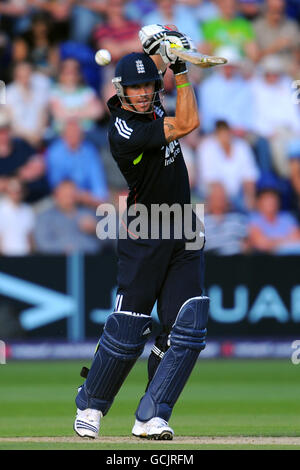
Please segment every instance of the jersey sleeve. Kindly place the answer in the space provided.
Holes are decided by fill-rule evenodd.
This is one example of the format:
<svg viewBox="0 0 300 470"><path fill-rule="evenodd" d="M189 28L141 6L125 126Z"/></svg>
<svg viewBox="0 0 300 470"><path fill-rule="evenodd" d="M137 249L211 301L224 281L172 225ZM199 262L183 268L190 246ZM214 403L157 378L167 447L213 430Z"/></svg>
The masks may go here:
<svg viewBox="0 0 300 470"><path fill-rule="evenodd" d="M117 160L122 159L133 162L144 152L153 150L155 157L155 149L159 149L167 143L164 132L164 119L162 118L148 122L144 122L131 120L127 122L118 117L116 117L110 132L109 135L109 139L112 151Z"/></svg>

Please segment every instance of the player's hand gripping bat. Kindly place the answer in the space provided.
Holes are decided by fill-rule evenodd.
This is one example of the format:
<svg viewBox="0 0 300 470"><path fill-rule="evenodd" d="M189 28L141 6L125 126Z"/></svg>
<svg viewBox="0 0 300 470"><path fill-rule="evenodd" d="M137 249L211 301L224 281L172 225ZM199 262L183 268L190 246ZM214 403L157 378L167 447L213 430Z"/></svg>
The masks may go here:
<svg viewBox="0 0 300 470"><path fill-rule="evenodd" d="M190 62L200 67L206 68L218 65L223 65L227 63L227 58L212 56L202 54L198 52L190 38L184 34L177 31L175 27L171 28L168 26L164 26L155 24L153 25L144 26L139 32L139 36L143 46L144 52L150 55L160 54L165 63L173 62L179 57L181 60Z"/></svg>
<svg viewBox="0 0 300 470"><path fill-rule="evenodd" d="M224 65L227 63L227 59L222 57L213 56L202 54L196 50L192 49L187 49L176 44L171 43L170 46L173 54L184 61L192 63L199 67L206 68L215 66L220 65Z"/></svg>

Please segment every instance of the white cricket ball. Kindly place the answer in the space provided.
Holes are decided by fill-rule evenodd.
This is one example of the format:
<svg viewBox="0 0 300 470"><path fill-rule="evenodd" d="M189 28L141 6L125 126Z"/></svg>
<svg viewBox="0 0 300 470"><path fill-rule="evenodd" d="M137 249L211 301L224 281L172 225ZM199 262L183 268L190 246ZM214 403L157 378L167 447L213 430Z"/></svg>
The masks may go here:
<svg viewBox="0 0 300 470"><path fill-rule="evenodd" d="M97 51L95 55L95 61L96 61L98 65L103 66L108 65L111 61L111 55L109 51L105 49L101 49Z"/></svg>

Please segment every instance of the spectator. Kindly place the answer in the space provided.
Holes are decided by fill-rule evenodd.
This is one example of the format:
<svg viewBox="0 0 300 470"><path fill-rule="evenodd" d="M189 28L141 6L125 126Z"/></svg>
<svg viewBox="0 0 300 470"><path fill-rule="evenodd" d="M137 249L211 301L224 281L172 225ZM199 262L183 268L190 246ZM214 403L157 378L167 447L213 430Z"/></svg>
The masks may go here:
<svg viewBox="0 0 300 470"><path fill-rule="evenodd" d="M10 68L11 66L11 42L9 38L4 32L0 30L0 78L4 83L8 83L9 80L11 80ZM0 104L4 104L3 100Z"/></svg>
<svg viewBox="0 0 300 470"><path fill-rule="evenodd" d="M156 6L155 7L155 2L152 0L128 0L130 1L126 2L125 9L126 16L130 19L139 22L146 15L155 10Z"/></svg>
<svg viewBox="0 0 300 470"><path fill-rule="evenodd" d="M143 25L152 24L165 24L176 25L177 29L182 32L189 35L197 48L200 48L203 42L203 35L197 19L193 11L193 8L179 3L172 0L155 0L157 9L147 15L143 19Z"/></svg>
<svg viewBox="0 0 300 470"><path fill-rule="evenodd" d="M239 12L243 17L252 22L261 14L262 6L264 0L238 0L238 8Z"/></svg>
<svg viewBox="0 0 300 470"><path fill-rule="evenodd" d="M95 28L94 37L93 37L96 49L100 49L102 48L107 49L111 52L113 67L121 57L133 51L141 51L141 44L138 35L138 33L141 27L140 23L129 20L126 18L124 9L125 5L125 0L111 0L107 3L105 23L99 27Z"/></svg>
<svg viewBox="0 0 300 470"><path fill-rule="evenodd" d="M289 17L299 22L300 22L300 5L298 0L286 0L286 12Z"/></svg>
<svg viewBox="0 0 300 470"><path fill-rule="evenodd" d="M22 139L12 137L11 129L9 119L6 112L0 108L0 193L6 190L6 185L9 177L16 176L27 186L27 194L26 201L31 202L36 201L48 194L48 186L45 174L45 167L43 158L37 154L35 149Z"/></svg>
<svg viewBox="0 0 300 470"><path fill-rule="evenodd" d="M28 11L28 4L27 0L3 0L0 4L0 16L1 28L11 35L22 31L28 24L28 19L26 15Z"/></svg>
<svg viewBox="0 0 300 470"><path fill-rule="evenodd" d="M218 121L214 135L205 138L200 144L197 150L198 184L198 190L207 194L209 190L210 185L217 182L223 185L230 202L234 209L243 211L253 209L255 200L255 183L259 176L259 172L250 145L243 139L234 137L230 128L225 121Z"/></svg>
<svg viewBox="0 0 300 470"><path fill-rule="evenodd" d="M292 187L294 191L295 201L295 205L298 210L300 216L300 138L296 139L296 140L289 142L287 152L289 163L290 179Z"/></svg>
<svg viewBox="0 0 300 470"><path fill-rule="evenodd" d="M65 124L62 137L53 142L48 149L46 157L48 178L51 188L55 188L60 183L66 179L73 181L77 188L77 199L78 203L92 207L96 207L102 202L108 198L108 191L104 171L99 154L96 148L92 143L85 140L82 130L79 123L76 119L69 119Z"/></svg>
<svg viewBox="0 0 300 470"><path fill-rule="evenodd" d="M261 64L262 74L257 76L253 81L252 85L254 113L256 117L253 128L254 132L270 141L272 164L277 173L282 177L288 177L289 172L288 167L288 160L286 154L286 147L288 140L291 140L300 130L300 122L298 109L293 102L292 97L292 79L285 74L284 66L279 56L269 56L264 59Z"/></svg>
<svg viewBox="0 0 300 470"><path fill-rule="evenodd" d="M55 36L58 42L66 40L69 35L70 31L70 18L73 5L75 2L75 0L29 0L30 4L37 9L39 13L50 16L55 28Z"/></svg>
<svg viewBox="0 0 300 470"><path fill-rule="evenodd" d="M27 62L19 62L14 69L14 81L7 88L6 101L7 99L7 108L11 118L12 132L14 136L22 138L34 147L38 147L41 144L47 123L49 94L49 90L46 83L44 87L44 80L34 73L31 64Z"/></svg>
<svg viewBox="0 0 300 470"><path fill-rule="evenodd" d="M197 87L197 92L199 101L201 120L201 125L202 129L205 133L209 133L213 131L217 120L226 120L232 128L234 132L240 135L253 130L254 114L252 108L252 101L253 103L251 84L250 80L246 80L241 74L241 57L238 51L233 47L222 47L217 50L217 54L228 58L228 64L213 72Z"/></svg>
<svg viewBox="0 0 300 470"><path fill-rule="evenodd" d="M216 0L181 0L180 3L186 4L192 6L195 11L195 15L198 21L202 23L216 18L220 16L220 11L218 7L217 2Z"/></svg>
<svg viewBox="0 0 300 470"><path fill-rule="evenodd" d="M181 138L180 143L181 147L188 173L190 186L192 193L196 186L197 180L196 176L195 157L195 151L193 147L192 146L192 139Z"/></svg>
<svg viewBox="0 0 300 470"><path fill-rule="evenodd" d="M208 45L208 52L214 54L217 48L224 46L232 46L238 49L241 55L249 57L252 60L256 60L257 56L257 47L255 41L255 34L251 23L246 19L238 15L237 0L218 0L217 4L220 11L220 17L204 23L203 28L204 38Z"/></svg>
<svg viewBox="0 0 300 470"><path fill-rule="evenodd" d="M235 255L245 252L247 248L247 218L245 215L231 211L229 202L224 187L218 183L213 183L210 188L206 203L207 211L205 215L205 232L206 238L205 247L205 251L214 253L220 255Z"/></svg>
<svg viewBox="0 0 300 470"><path fill-rule="evenodd" d="M266 4L263 16L257 19L253 24L258 48L258 55L257 59L259 60L268 55L278 54L281 58L283 62L285 71L291 67L293 50L299 45L300 39L300 30L298 24L293 20L287 18L285 14L285 0L266 0Z"/></svg>
<svg viewBox="0 0 300 470"><path fill-rule="evenodd" d="M300 231L297 222L289 212L280 212L280 198L277 188L273 187L264 187L258 192L257 199L257 211L252 214L249 223L249 242L251 247L258 252L265 252L277 254L300 254Z"/></svg>
<svg viewBox="0 0 300 470"><path fill-rule="evenodd" d="M71 118L78 119L83 129L89 137L93 140L97 132L96 121L102 117L104 112L104 108L102 103L96 95L95 91L90 87L82 83L79 63L74 59L68 58L63 61L60 68L58 82L53 89L50 98L50 110L53 117L53 128L56 133L61 133L66 121Z"/></svg>
<svg viewBox="0 0 300 470"><path fill-rule="evenodd" d="M98 1L100 0L84 0L80 2L76 2L72 9L71 16L71 31L70 35L72 40L80 43L87 44L89 43L94 29L96 26L103 23L104 17L107 7L107 0Z"/></svg>
<svg viewBox="0 0 300 470"><path fill-rule="evenodd" d="M16 178L8 178L5 190L4 195L0 202L0 251L1 255L12 256L22 256L30 254L32 251L33 246L32 231L33 233L35 219L33 210L29 204L23 202L24 194L24 187L20 180Z"/></svg>
<svg viewBox="0 0 300 470"><path fill-rule="evenodd" d="M138 35L141 25L139 22L130 20L126 17L125 8L125 0L110 0L107 4L104 24L96 27L93 36L94 49L107 49L111 52L112 61L110 65L106 66L103 70L103 83L102 96L105 103L111 96L115 94L115 90L110 80L114 77L115 66L119 59L123 56L134 51L137 52L142 51L142 47Z"/></svg>
<svg viewBox="0 0 300 470"><path fill-rule="evenodd" d="M298 89L300 84L299 80L300 72L300 44L294 49L293 54L293 58L289 68L288 69L290 73L290 75L294 80L298 82Z"/></svg>
<svg viewBox="0 0 300 470"><path fill-rule="evenodd" d="M38 252L52 254L68 254L76 252L93 253L99 251L99 241L96 237L96 218L86 209L77 207L77 189L75 185L72 181L64 180L55 189L53 194L54 200L54 206L42 212L37 216L36 226L34 234L35 241Z"/></svg>
<svg viewBox="0 0 300 470"><path fill-rule="evenodd" d="M53 24L49 16L40 12L33 15L32 22L30 29L15 39L13 45L13 58L14 62L26 61L30 61L36 70L52 77L56 74L59 61L59 55L57 45L57 38L53 31Z"/></svg>

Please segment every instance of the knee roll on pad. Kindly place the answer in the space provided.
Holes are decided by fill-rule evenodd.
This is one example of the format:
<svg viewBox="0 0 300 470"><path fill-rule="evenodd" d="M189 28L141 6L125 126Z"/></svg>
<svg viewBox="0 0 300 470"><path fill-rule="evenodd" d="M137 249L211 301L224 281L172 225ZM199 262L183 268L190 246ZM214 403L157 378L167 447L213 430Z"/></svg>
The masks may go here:
<svg viewBox="0 0 300 470"><path fill-rule="evenodd" d="M209 305L209 297L195 297L185 302L179 312L170 334L170 347L161 361L152 380L149 385L145 394L141 400L136 413L137 420L146 421L154 417L160 417L168 421L172 412L172 410L192 371L199 355L200 351L204 349L205 345L206 329Z"/></svg>
<svg viewBox="0 0 300 470"><path fill-rule="evenodd" d="M112 313L107 321L102 335L100 339L99 346L103 350L117 359L130 360L135 358L140 355L151 330L152 325L152 321L150 317L146 316L118 313Z"/></svg>
<svg viewBox="0 0 300 470"><path fill-rule="evenodd" d="M113 313L108 318L99 342L99 346L94 358L93 362L86 381L77 396L76 401L77 407L81 409L92 408L100 410L104 416L108 411L112 403L114 398L134 364L142 352L152 328L152 321L150 317L145 315L136 315L120 313Z"/></svg>

